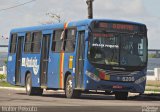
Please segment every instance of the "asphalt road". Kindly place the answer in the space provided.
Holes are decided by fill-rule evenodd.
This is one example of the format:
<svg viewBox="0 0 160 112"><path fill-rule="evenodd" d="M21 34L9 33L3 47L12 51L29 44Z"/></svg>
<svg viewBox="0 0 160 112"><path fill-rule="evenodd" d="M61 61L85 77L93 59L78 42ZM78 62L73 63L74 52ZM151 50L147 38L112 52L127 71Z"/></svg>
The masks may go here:
<svg viewBox="0 0 160 112"><path fill-rule="evenodd" d="M160 95L147 95L135 96L132 94L126 101L120 100L116 100L114 99L114 95L110 95L92 94L82 94L82 96L78 99L69 99L65 98L65 96L63 92L56 91L52 91L44 92L45 93L41 96L27 96L25 92L26 91L14 90L0 89L0 105L1 107L14 106L34 106L38 107L38 111L51 110L53 111L53 108L56 112L63 111L67 111L71 112L76 110L77 111L83 112L84 110L90 112L95 112L100 110L102 111L106 111L106 108L109 112L113 111L124 112L130 111L128 112L142 112L142 109L147 109L150 107L151 109L156 108L158 108L160 112ZM0 108L0 111L2 111L2 108Z"/></svg>

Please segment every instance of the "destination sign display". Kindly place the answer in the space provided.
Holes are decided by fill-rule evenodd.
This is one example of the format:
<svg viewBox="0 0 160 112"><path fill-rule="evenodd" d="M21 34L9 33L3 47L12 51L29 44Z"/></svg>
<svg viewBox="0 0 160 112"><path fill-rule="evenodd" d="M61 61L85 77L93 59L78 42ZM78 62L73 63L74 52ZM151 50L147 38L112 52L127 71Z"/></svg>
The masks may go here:
<svg viewBox="0 0 160 112"><path fill-rule="evenodd" d="M113 37L113 34L108 34L110 33L106 34L108 33L93 33L94 37Z"/></svg>
<svg viewBox="0 0 160 112"><path fill-rule="evenodd" d="M101 21L99 22L93 22L92 27L95 29L103 29L115 31L123 31L121 32L127 31L132 32L130 31L144 32L146 31L146 27L142 25L138 25L126 23L117 23L105 22Z"/></svg>

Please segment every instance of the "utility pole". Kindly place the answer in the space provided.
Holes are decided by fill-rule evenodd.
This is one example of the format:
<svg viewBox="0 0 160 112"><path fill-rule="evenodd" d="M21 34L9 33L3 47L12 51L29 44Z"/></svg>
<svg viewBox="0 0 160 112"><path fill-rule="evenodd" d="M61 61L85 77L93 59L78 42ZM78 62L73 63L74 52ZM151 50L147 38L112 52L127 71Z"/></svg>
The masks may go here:
<svg viewBox="0 0 160 112"><path fill-rule="evenodd" d="M88 6L88 19L92 19L93 17L93 1L95 0L87 0L86 2Z"/></svg>

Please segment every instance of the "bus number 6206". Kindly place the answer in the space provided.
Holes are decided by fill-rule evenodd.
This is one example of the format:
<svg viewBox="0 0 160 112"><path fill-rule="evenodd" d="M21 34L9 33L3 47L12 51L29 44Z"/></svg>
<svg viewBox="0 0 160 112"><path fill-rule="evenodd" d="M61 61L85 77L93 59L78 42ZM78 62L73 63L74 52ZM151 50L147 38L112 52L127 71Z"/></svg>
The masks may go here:
<svg viewBox="0 0 160 112"><path fill-rule="evenodd" d="M135 81L135 78L133 77L122 77L122 81L126 82L130 82Z"/></svg>

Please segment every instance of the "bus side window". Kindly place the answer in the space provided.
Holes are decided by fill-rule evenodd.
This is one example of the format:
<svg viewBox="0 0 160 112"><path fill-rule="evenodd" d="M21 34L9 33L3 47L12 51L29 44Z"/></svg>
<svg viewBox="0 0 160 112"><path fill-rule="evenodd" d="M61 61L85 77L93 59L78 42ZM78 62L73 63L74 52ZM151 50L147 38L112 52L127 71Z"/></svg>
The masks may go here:
<svg viewBox="0 0 160 112"><path fill-rule="evenodd" d="M17 38L17 34L12 34L11 37L11 41L10 48L9 52L11 53L15 53L16 52L16 48Z"/></svg>
<svg viewBox="0 0 160 112"><path fill-rule="evenodd" d="M61 51L62 42L61 37L63 30L56 30L54 33L52 40L52 51L59 52Z"/></svg>
<svg viewBox="0 0 160 112"><path fill-rule="evenodd" d="M15 53L16 52L16 48L17 38L17 34L12 34L11 37L10 52L11 53Z"/></svg>
<svg viewBox="0 0 160 112"><path fill-rule="evenodd" d="M29 31L27 34L26 32L25 43L24 52L26 53L30 53L31 51L31 45L32 41L31 34Z"/></svg>
<svg viewBox="0 0 160 112"><path fill-rule="evenodd" d="M34 53L39 53L40 51L41 44L42 34L41 32L34 32L32 35L32 45L31 49L33 50L30 50Z"/></svg>
<svg viewBox="0 0 160 112"><path fill-rule="evenodd" d="M75 41L76 33L76 29L75 29L71 28L73 29L69 29L68 28L67 33L65 40L64 44L65 42L65 44L64 48L65 52L74 52L75 46Z"/></svg>

